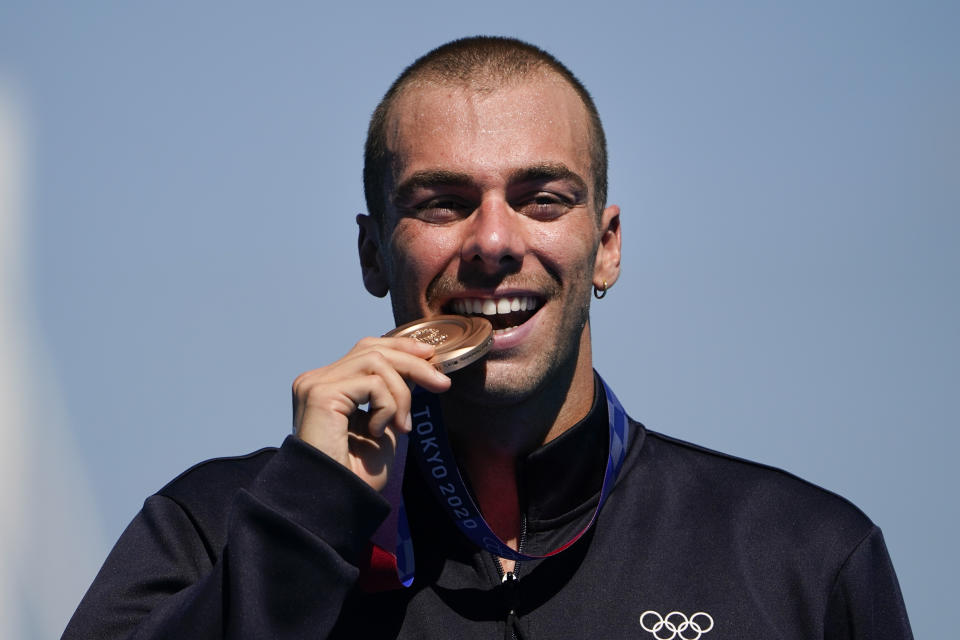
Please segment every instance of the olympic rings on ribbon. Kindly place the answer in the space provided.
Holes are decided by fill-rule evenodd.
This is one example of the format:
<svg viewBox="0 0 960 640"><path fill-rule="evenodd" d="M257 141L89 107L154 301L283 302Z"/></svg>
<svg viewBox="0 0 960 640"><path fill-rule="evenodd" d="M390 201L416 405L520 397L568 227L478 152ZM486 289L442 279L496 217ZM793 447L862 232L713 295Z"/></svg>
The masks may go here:
<svg viewBox="0 0 960 640"><path fill-rule="evenodd" d="M697 612L688 617L680 611L673 611L664 616L653 610L646 610L640 617L640 622L643 629L649 632L658 640L700 640L701 636L712 630L714 623L712 616L705 612Z"/></svg>

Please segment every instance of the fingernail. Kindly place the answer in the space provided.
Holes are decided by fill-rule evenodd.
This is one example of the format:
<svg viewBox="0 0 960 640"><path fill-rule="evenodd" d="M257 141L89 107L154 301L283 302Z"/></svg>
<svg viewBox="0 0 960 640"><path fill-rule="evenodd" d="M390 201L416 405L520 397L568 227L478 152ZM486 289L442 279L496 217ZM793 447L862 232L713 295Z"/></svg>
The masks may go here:
<svg viewBox="0 0 960 640"><path fill-rule="evenodd" d="M410 413L407 413L404 423L404 427L406 432L411 432L413 427L412 422L412 417Z"/></svg>

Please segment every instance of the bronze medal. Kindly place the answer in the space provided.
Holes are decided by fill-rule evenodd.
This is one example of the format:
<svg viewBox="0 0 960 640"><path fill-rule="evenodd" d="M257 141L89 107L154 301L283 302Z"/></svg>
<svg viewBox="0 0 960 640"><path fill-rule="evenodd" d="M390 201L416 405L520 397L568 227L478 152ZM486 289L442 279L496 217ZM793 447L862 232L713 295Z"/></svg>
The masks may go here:
<svg viewBox="0 0 960 640"><path fill-rule="evenodd" d="M409 337L434 346L437 350L428 362L445 374L461 369L484 357L492 346L493 332L491 323L484 318L453 315L441 315L404 324L387 333L383 337Z"/></svg>

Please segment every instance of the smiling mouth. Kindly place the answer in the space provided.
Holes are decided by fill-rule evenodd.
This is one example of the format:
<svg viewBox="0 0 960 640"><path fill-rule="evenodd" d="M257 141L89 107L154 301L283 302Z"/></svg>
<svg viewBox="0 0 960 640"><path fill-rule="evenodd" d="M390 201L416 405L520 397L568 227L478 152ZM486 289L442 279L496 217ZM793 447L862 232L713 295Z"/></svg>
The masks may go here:
<svg viewBox="0 0 960 640"><path fill-rule="evenodd" d="M486 298L463 298L453 299L444 306L446 310L456 314L470 316L481 316L490 321L495 332L502 332L521 325L531 318L537 311L542 303L538 298L531 296L516 296L512 297Z"/></svg>

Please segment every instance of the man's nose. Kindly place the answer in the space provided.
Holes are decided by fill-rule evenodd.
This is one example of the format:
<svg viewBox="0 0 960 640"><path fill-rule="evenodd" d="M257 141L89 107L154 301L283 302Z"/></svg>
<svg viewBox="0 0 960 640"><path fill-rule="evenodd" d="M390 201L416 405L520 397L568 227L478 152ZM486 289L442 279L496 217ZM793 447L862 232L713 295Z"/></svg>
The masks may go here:
<svg viewBox="0 0 960 640"><path fill-rule="evenodd" d="M471 217L466 227L461 252L461 260L486 272L490 273L519 267L526 249L521 220L519 214L512 209L506 201L500 198L485 198Z"/></svg>

